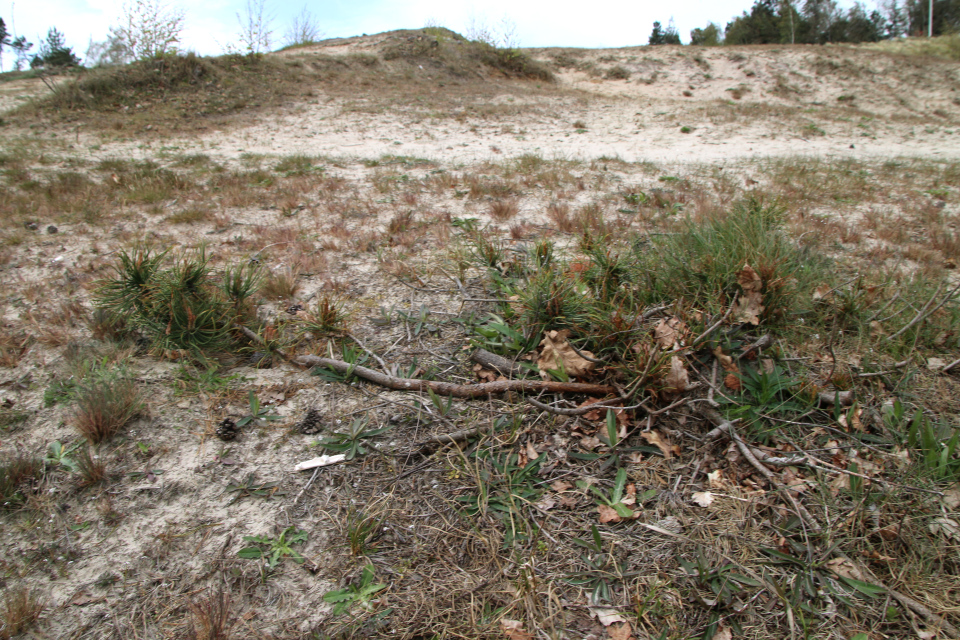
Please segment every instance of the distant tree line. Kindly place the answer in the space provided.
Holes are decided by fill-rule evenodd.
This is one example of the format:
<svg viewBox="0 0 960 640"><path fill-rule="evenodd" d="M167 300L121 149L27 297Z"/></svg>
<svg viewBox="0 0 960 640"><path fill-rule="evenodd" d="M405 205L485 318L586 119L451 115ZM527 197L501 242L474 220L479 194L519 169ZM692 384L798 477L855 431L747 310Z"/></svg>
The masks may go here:
<svg viewBox="0 0 960 640"><path fill-rule="evenodd" d="M869 11L860 1L845 11L838 7L836 0L755 0L752 7L727 23L725 29L714 23L690 31L690 44L704 46L754 44L808 44L872 42L909 35L926 35L929 21L929 0L879 0L877 8ZM933 36L960 32L960 0L933 0ZM659 22L655 22L649 40L649 45L680 44L680 38L672 20L665 30Z"/></svg>

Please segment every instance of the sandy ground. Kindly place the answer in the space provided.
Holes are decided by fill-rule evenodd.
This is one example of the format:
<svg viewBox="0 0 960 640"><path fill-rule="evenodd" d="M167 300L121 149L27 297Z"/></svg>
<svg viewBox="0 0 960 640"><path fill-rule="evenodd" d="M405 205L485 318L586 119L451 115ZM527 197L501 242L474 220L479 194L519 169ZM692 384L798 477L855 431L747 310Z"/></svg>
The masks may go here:
<svg viewBox="0 0 960 640"><path fill-rule="evenodd" d="M321 97L313 103L293 106L247 127L185 139L115 142L87 132L78 133L71 153L79 159L156 158L160 152L205 153L219 161L236 162L245 154L327 156L368 160L390 155L425 158L447 167L468 166L532 153L547 159L651 161L664 166L749 164L752 160L796 157L877 160L899 157L960 161L960 65L937 61L916 62L844 48L761 48L748 53L729 49L697 50L666 47L594 51L538 50L532 54L547 61L566 56L555 95L520 97L506 91L492 102L524 101L519 115L509 119L436 116L406 107L389 107L374 113L356 112L346 100ZM67 608L69 616L51 623L55 637L80 637L76 631L104 628L117 601L153 590L155 601L181 577L205 575L225 552L233 559L244 535L275 535L276 523L291 523L313 532L304 553L323 562L330 525L317 511L284 512L279 503L245 500L229 506L223 495L225 482L254 471L260 479L282 478L292 497L305 479L291 471L294 463L312 455L311 438L269 431L228 446L205 439L216 416L244 414L242 401L215 407L169 394L153 397L150 415L131 425L128 441L148 441L157 457L123 463L163 469L163 475L127 480L108 498L129 514L113 529L99 525L64 531L68 546L85 550L43 582L52 602ZM9 284L59 280L102 261L79 225L64 225L59 234L23 250L3 279ZM253 387L279 401L278 412L291 424L322 397L340 411L352 410L350 402L337 407L335 393L287 364L270 370L235 369ZM306 634L327 612L319 600L332 584L297 568L255 588L266 602L279 602L277 616L290 616L287 626ZM73 436L67 408L42 409L42 388L26 392L9 386L3 391L21 406L35 407L30 433L2 438L3 448L27 446L33 449ZM338 260L337 277L360 285L371 306L392 303L415 309L430 299L371 276L371 258ZM5 369L0 377L7 384L32 371L38 378L64 364L56 349L38 349L18 371ZM227 235L211 235L214 250L228 251L228 237L277 220L276 211L234 212L234 229ZM133 374L145 385L170 384L178 365L141 358ZM0 112L43 89L35 80L0 84ZM117 226L125 238L147 233L157 224L148 218L133 218ZM334 43L318 50L335 55L372 48L375 40ZM437 216L476 213L460 201L449 198L434 203ZM63 515L63 523L78 526L96 519L93 503ZM3 308L8 323L27 317L28 305L22 302ZM168 230L182 242L193 242L199 233L186 227ZM402 328L396 327L375 337L382 345L403 337ZM435 311L457 312L457 300L432 300ZM322 280L306 280L301 297L320 291ZM543 214L522 209L520 219L543 224ZM7 554L24 553L22 540L6 540ZM121 580L113 587L98 586L98 580L109 573ZM626 68L628 79L607 79L610 68ZM352 167L340 170L343 175L363 173ZM325 233L319 223L310 232Z"/></svg>

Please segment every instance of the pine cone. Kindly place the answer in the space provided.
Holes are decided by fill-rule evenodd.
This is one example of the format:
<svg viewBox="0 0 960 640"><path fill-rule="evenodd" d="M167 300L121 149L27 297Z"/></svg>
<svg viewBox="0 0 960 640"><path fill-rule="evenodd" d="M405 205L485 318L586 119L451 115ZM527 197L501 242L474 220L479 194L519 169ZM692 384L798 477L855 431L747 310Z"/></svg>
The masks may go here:
<svg viewBox="0 0 960 640"><path fill-rule="evenodd" d="M224 441L231 441L235 439L241 430L232 419L226 418L217 426L216 433L217 437Z"/></svg>
<svg viewBox="0 0 960 640"><path fill-rule="evenodd" d="M304 434L315 434L322 430L322 417L320 412L315 409L309 409L298 426L299 431Z"/></svg>

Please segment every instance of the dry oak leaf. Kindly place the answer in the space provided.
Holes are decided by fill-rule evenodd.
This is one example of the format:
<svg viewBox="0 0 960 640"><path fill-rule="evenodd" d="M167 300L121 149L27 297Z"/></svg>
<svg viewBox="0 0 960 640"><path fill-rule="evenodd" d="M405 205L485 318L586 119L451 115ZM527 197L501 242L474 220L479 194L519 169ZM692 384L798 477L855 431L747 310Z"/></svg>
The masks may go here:
<svg viewBox="0 0 960 640"><path fill-rule="evenodd" d="M733 637L731 628L727 627L723 627L718 630L714 635L712 640L732 640Z"/></svg>
<svg viewBox="0 0 960 640"><path fill-rule="evenodd" d="M943 517L939 517L929 524L929 529L932 534L942 533L946 537L952 538L960 543L960 522L951 518Z"/></svg>
<svg viewBox="0 0 960 640"><path fill-rule="evenodd" d="M681 451L679 446L671 444L659 431L647 431L640 434L648 443L660 449L664 455L665 459L670 459L675 455L680 455Z"/></svg>
<svg viewBox="0 0 960 640"><path fill-rule="evenodd" d="M827 568L833 572L838 576L859 581L863 581L863 577L859 569L849 560L845 558L833 558L826 563Z"/></svg>
<svg viewBox="0 0 960 640"><path fill-rule="evenodd" d="M550 488L559 493L572 489L574 485L568 482L557 480L550 484Z"/></svg>
<svg viewBox="0 0 960 640"><path fill-rule="evenodd" d="M733 311L733 321L758 325L760 321L760 315L765 308L762 304L762 280L753 268L745 264L744 267L737 275L738 282L744 291L735 304Z"/></svg>
<svg viewBox="0 0 960 640"><path fill-rule="evenodd" d="M631 626L628 622L624 622L621 624L613 624L608 627L607 630L608 635L611 640L632 640L634 637Z"/></svg>
<svg viewBox="0 0 960 640"><path fill-rule="evenodd" d="M829 285L825 284L817 287L814 291L811 298L815 301L823 299L827 297L833 290Z"/></svg>
<svg viewBox="0 0 960 640"><path fill-rule="evenodd" d="M540 344L542 348L537 364L542 378L546 380L550 379L549 370L557 370L562 368L565 373L572 378L577 377L582 377L587 373L595 369L596 365L577 354L568 343L569 330L546 332L544 337ZM593 353L586 351L581 352L588 356L594 357Z"/></svg>
<svg viewBox="0 0 960 640"><path fill-rule="evenodd" d="M672 356L670 371L667 375L665 380L667 388L679 392L685 391L689 386L689 378L687 370L683 360L677 356Z"/></svg>
<svg viewBox="0 0 960 640"><path fill-rule="evenodd" d="M682 334L686 329L685 324L677 317L675 316L669 319L662 319L654 329L654 339L661 348L665 350L671 350L680 347L679 341Z"/></svg>
<svg viewBox="0 0 960 640"><path fill-rule="evenodd" d="M949 488L944 492L943 501L946 507L951 510L956 510L960 505L960 483L956 483Z"/></svg>
<svg viewBox="0 0 960 640"><path fill-rule="evenodd" d="M707 474L708 484L711 489L725 490L729 488L729 484L723 477L724 473L722 469L718 469Z"/></svg>
<svg viewBox="0 0 960 640"><path fill-rule="evenodd" d="M510 640L533 640L533 635L523 629L523 623L520 621L506 619L502 619L500 623L505 636Z"/></svg>
<svg viewBox="0 0 960 640"><path fill-rule="evenodd" d="M604 524L609 523L616 523L621 522L622 518L615 509L609 506L600 504L602 505L598 505L599 521Z"/></svg>
<svg viewBox="0 0 960 640"><path fill-rule="evenodd" d="M607 627L615 623L621 623L625 622L624 618L615 610L613 609L594 607L587 607L592 617L596 617L599 622L604 626Z"/></svg>
<svg viewBox="0 0 960 640"><path fill-rule="evenodd" d="M700 506L705 508L710 507L713 502L714 498L712 493L708 491L703 492L693 492L692 497L693 501Z"/></svg>

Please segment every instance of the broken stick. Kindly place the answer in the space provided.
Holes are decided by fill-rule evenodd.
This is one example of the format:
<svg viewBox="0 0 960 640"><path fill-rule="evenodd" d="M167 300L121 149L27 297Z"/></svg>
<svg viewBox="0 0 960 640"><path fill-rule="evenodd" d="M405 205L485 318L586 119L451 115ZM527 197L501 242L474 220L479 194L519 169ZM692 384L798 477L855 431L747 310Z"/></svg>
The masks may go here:
<svg viewBox="0 0 960 640"><path fill-rule="evenodd" d="M424 391L431 390L439 395L452 396L462 398L477 398L509 391L524 392L576 393L601 396L616 393L616 389L608 385L531 380L507 380L467 385L390 376L365 367L319 356L305 355L296 358L293 362L302 366L318 366L327 367L342 374L350 373L358 377L390 389L408 391Z"/></svg>

